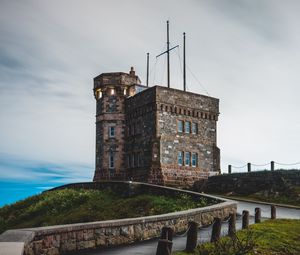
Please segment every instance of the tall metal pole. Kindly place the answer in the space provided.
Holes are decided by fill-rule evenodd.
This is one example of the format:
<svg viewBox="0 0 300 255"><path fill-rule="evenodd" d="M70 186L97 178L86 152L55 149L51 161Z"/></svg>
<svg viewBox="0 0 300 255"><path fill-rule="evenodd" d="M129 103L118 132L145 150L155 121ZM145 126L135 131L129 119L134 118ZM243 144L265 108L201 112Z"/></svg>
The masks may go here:
<svg viewBox="0 0 300 255"><path fill-rule="evenodd" d="M186 35L184 31L183 36L183 81L184 91L186 91L186 47L185 43L186 39Z"/></svg>
<svg viewBox="0 0 300 255"><path fill-rule="evenodd" d="M149 82L148 84L149 80L149 53L147 53L147 73L146 82L147 88L149 86Z"/></svg>
<svg viewBox="0 0 300 255"><path fill-rule="evenodd" d="M170 44L169 39L169 21L167 21L167 78L168 88L170 88L170 60L169 53L170 49L169 48Z"/></svg>

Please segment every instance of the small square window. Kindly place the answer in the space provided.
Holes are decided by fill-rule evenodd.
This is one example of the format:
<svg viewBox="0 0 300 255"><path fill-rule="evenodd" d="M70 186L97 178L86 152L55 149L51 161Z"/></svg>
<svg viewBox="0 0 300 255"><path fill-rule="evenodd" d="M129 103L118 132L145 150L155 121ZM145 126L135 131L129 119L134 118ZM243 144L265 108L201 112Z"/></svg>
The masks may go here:
<svg viewBox="0 0 300 255"><path fill-rule="evenodd" d="M192 125L192 134L197 134L197 129L198 129L197 125L198 124L193 122Z"/></svg>
<svg viewBox="0 0 300 255"><path fill-rule="evenodd" d="M190 166L190 152L185 152L185 166Z"/></svg>
<svg viewBox="0 0 300 255"><path fill-rule="evenodd" d="M183 121L178 121L178 132L182 133L183 131Z"/></svg>
<svg viewBox="0 0 300 255"><path fill-rule="evenodd" d="M109 137L115 137L115 126L110 126L109 129Z"/></svg>
<svg viewBox="0 0 300 255"><path fill-rule="evenodd" d="M183 151L178 151L178 165L181 166L183 165Z"/></svg>
<svg viewBox="0 0 300 255"><path fill-rule="evenodd" d="M185 122L185 133L190 133L190 122Z"/></svg>

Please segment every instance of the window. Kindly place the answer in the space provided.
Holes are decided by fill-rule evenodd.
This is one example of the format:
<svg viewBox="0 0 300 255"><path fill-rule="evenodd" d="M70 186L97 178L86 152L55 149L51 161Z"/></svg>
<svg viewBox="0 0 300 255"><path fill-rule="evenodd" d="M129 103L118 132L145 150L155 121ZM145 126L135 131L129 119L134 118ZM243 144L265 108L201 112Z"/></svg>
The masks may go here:
<svg viewBox="0 0 300 255"><path fill-rule="evenodd" d="M190 166L190 152L185 152L185 166Z"/></svg>
<svg viewBox="0 0 300 255"><path fill-rule="evenodd" d="M193 121L192 126L192 134L197 134L197 123L194 123Z"/></svg>
<svg viewBox="0 0 300 255"><path fill-rule="evenodd" d="M115 137L115 126L110 126L109 129L109 137Z"/></svg>
<svg viewBox="0 0 300 255"><path fill-rule="evenodd" d="M111 152L109 155L109 168L114 168L115 167L114 160L114 154Z"/></svg>
<svg viewBox="0 0 300 255"><path fill-rule="evenodd" d="M114 88L108 88L106 94L107 92L107 95L111 96L115 95L115 91L116 92Z"/></svg>
<svg viewBox="0 0 300 255"><path fill-rule="evenodd" d="M190 133L190 122L185 122L185 133Z"/></svg>
<svg viewBox="0 0 300 255"><path fill-rule="evenodd" d="M127 166L130 167L131 167L131 157L129 154L127 157Z"/></svg>
<svg viewBox="0 0 300 255"><path fill-rule="evenodd" d="M132 167L135 167L135 154L133 152L132 157Z"/></svg>
<svg viewBox="0 0 300 255"><path fill-rule="evenodd" d="M137 166L140 167L140 153L137 153Z"/></svg>
<svg viewBox="0 0 300 255"><path fill-rule="evenodd" d="M98 89L96 92L96 98L98 99L102 98L102 93L101 89Z"/></svg>
<svg viewBox="0 0 300 255"><path fill-rule="evenodd" d="M178 151L178 165L182 166L183 164L183 151Z"/></svg>
<svg viewBox="0 0 300 255"><path fill-rule="evenodd" d="M192 153L192 167L196 167L198 164L198 154L196 153Z"/></svg>
<svg viewBox="0 0 300 255"><path fill-rule="evenodd" d="M183 131L183 121L178 121L178 132L182 133Z"/></svg>

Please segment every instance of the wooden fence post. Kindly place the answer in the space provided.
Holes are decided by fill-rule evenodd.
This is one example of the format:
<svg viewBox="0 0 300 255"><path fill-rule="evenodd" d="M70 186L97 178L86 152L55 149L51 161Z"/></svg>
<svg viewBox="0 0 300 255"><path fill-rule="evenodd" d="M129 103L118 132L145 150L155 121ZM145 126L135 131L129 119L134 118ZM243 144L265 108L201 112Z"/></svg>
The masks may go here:
<svg viewBox="0 0 300 255"><path fill-rule="evenodd" d="M276 219L276 209L275 205L271 205L271 219Z"/></svg>
<svg viewBox="0 0 300 255"><path fill-rule="evenodd" d="M243 211L242 220L242 229L247 229L249 226L249 211L245 210Z"/></svg>
<svg viewBox="0 0 300 255"><path fill-rule="evenodd" d="M221 226L222 222L221 218L214 218L214 223L212 228L211 241L211 242L215 242L219 240L220 238L221 230Z"/></svg>
<svg viewBox="0 0 300 255"><path fill-rule="evenodd" d="M274 171L275 169L275 162L273 161L271 161L271 171Z"/></svg>
<svg viewBox="0 0 300 255"><path fill-rule="evenodd" d="M172 247L173 242L165 239L161 239L158 241L157 252L156 250L156 255L171 255Z"/></svg>
<svg viewBox="0 0 300 255"><path fill-rule="evenodd" d="M231 174L232 172L232 165L228 165L228 174Z"/></svg>
<svg viewBox="0 0 300 255"><path fill-rule="evenodd" d="M255 223L260 223L261 221L261 209L257 207L256 209L255 207Z"/></svg>
<svg viewBox="0 0 300 255"><path fill-rule="evenodd" d="M247 171L250 172L251 172L251 163L247 163Z"/></svg>
<svg viewBox="0 0 300 255"><path fill-rule="evenodd" d="M228 235L232 237L233 236L235 235L236 231L236 213L231 213L230 215L229 213L230 220L229 218L228 227Z"/></svg>
<svg viewBox="0 0 300 255"><path fill-rule="evenodd" d="M188 252L192 252L195 249L197 245L198 233L198 223L194 222L195 221L190 221L188 225L189 227L187 234L186 249L184 249Z"/></svg>
<svg viewBox="0 0 300 255"><path fill-rule="evenodd" d="M162 228L161 237L160 239L165 239L171 241L173 240L173 236L174 232L172 228L167 226Z"/></svg>

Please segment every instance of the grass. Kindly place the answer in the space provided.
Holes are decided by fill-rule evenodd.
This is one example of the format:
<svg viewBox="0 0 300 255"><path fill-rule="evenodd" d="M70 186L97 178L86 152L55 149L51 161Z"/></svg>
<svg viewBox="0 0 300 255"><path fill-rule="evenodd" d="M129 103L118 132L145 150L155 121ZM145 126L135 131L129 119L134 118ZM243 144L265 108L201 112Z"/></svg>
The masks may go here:
<svg viewBox="0 0 300 255"><path fill-rule="evenodd" d="M220 195L224 195L228 197L232 197L232 199L237 198L244 199L248 199L256 201L273 203L278 204L283 204L296 206L300 206L300 187L298 186L291 186L288 191L284 192L279 192L272 194L268 194L266 191L266 195L264 192L260 192L247 195L237 194L236 193L230 194L218 194Z"/></svg>
<svg viewBox="0 0 300 255"><path fill-rule="evenodd" d="M17 202L0 208L0 234L8 229L24 228L83 222L97 221L106 220L137 217L167 213L177 211L206 206L207 202L204 198L196 202L190 197L186 195L181 195L177 197L157 196L146 194L129 197L122 197L110 190L101 190L66 189L47 192Z"/></svg>
<svg viewBox="0 0 300 255"><path fill-rule="evenodd" d="M255 224L250 226L249 230L242 230L237 232L237 241L234 242L232 238L226 237L221 238L219 242L215 243L206 243L198 246L193 254L198 255L241 255L245 254L254 255L293 255L300 254L300 220L277 219L279 220L269 220L259 224ZM184 252L176 252L175 255L184 255L189 254Z"/></svg>

